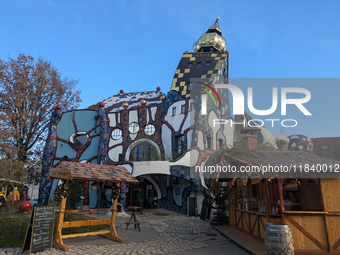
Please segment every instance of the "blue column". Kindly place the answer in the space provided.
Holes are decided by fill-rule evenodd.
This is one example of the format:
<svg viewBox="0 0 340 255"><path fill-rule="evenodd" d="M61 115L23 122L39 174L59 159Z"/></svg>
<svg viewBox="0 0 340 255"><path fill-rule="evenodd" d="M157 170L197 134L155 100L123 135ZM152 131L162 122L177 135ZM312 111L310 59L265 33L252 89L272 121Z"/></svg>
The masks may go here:
<svg viewBox="0 0 340 255"><path fill-rule="evenodd" d="M121 191L120 202L125 212L126 208L126 183L122 182L121 185Z"/></svg>
<svg viewBox="0 0 340 255"><path fill-rule="evenodd" d="M106 113L105 112L103 104L102 104L100 108L99 107L98 112L100 123L100 140L98 146L98 154L97 163L100 164L107 164L108 160L108 150L107 152L109 141L110 135L109 124L109 120Z"/></svg>
<svg viewBox="0 0 340 255"><path fill-rule="evenodd" d="M57 125L61 118L62 114L62 109L60 105L59 105L54 108L51 119L48 131L48 137L46 141L42 165L42 172L40 182L39 191L39 195L38 204L41 206L46 206L48 202L49 197L51 190L52 183L53 179L47 180L48 175L50 174L50 170L53 165L54 159L56 153L57 145Z"/></svg>

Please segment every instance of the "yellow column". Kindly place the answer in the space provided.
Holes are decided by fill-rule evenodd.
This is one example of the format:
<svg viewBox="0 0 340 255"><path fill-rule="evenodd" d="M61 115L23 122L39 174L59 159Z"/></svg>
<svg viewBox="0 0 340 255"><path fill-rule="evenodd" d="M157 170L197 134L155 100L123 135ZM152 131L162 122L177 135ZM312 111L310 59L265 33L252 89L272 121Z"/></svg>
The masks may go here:
<svg viewBox="0 0 340 255"><path fill-rule="evenodd" d="M115 229L115 220L116 216L117 202L118 198L114 200L112 206L112 211L111 220L109 228L110 233L102 235L103 236L104 236L122 243L123 243L126 241L122 238L118 237L117 233ZM117 183L116 184L119 188L120 183Z"/></svg>
<svg viewBox="0 0 340 255"><path fill-rule="evenodd" d="M56 232L53 239L53 245L65 251L69 251L69 247L67 245L63 244L62 237L62 228L64 217L64 213L66 205L66 202L67 198L63 198L61 201L60 206L58 223ZM67 189L68 189L69 180L65 180L64 188Z"/></svg>

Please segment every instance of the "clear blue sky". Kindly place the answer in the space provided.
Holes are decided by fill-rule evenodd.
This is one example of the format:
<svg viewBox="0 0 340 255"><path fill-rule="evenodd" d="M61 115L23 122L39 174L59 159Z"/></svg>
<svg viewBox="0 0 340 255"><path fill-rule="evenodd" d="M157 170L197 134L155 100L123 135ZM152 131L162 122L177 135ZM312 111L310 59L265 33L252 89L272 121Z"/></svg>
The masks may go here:
<svg viewBox="0 0 340 255"><path fill-rule="evenodd" d="M321 1L224 1L148 1L140 0L136 1L80 0L76 1L62 0L28 1L0 0L0 59L7 59L9 55L14 58L20 53L29 53L35 57L41 55L53 62L63 75L71 76L79 80L78 88L82 90L82 109L117 93L123 88L125 92L150 91L160 86L165 93L169 90L175 70L184 51L192 51L192 44L214 23L216 16L220 17L219 24L227 43L227 49L230 54L230 77L245 78L340 78L340 1L333 0ZM340 106L339 101L340 85L316 85L311 88L312 98L308 104L314 117L302 121L300 128L293 131L285 129L285 134L302 133L312 137L340 136Z"/></svg>

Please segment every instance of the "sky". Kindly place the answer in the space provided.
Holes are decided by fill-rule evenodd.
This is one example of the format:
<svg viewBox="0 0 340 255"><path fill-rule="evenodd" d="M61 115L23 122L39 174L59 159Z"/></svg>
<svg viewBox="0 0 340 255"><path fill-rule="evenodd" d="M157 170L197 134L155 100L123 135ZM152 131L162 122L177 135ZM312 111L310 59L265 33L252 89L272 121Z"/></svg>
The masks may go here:
<svg viewBox="0 0 340 255"><path fill-rule="evenodd" d="M229 53L229 78L340 78L340 1L335 0L319 1L310 0L300 1L264 1L260 0L232 1L225 0L217 1L156 1L63 0L20 0L0 0L0 58L6 61L9 57L16 58L19 53L29 54L38 59L40 55L53 62L63 76L69 76L80 81L76 87L82 91L80 108L85 108L118 93L121 88L126 92L154 91L158 85L165 94L169 91L176 68L184 51L193 52L192 45L214 22L219 17L219 25L222 30L222 35L227 41L227 49ZM298 87L304 87L311 92L311 100L305 105L313 116L304 116L296 107L290 110L294 115L280 116L280 106L274 116L260 116L261 119L276 117L282 120L296 118L300 124L294 128L283 128L279 125L273 129L266 126L272 133L295 134L303 134L312 137L327 137L340 136L340 107L339 100L340 84L339 79L313 79L312 83L306 80ZM253 86L254 94L254 105L259 108L269 108L271 104L271 86ZM247 87L252 87L251 83L241 88L246 96ZM247 112L254 118L260 117Z"/></svg>

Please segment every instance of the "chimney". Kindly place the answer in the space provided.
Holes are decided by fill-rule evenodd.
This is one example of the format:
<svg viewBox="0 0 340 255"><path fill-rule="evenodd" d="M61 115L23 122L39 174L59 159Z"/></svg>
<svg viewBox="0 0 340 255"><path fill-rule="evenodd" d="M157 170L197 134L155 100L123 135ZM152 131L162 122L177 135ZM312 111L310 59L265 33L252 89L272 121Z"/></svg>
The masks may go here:
<svg viewBox="0 0 340 255"><path fill-rule="evenodd" d="M257 150L257 138L258 136L256 134L257 131L260 131L260 129L255 127L243 127L241 131L241 134L245 134L246 136L244 146L245 149L255 151Z"/></svg>

